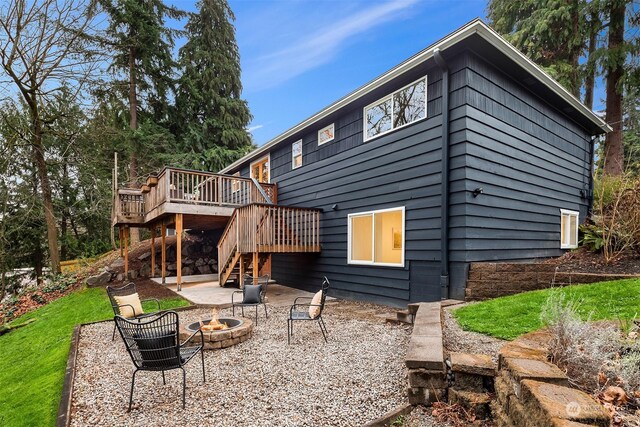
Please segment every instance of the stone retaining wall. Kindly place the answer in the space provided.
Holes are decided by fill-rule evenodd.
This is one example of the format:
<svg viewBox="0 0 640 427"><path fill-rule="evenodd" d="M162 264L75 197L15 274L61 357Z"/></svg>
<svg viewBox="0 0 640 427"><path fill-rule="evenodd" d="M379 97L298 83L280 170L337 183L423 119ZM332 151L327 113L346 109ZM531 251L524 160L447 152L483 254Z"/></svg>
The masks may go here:
<svg viewBox="0 0 640 427"><path fill-rule="evenodd" d="M465 293L466 300L483 300L528 291L548 288L552 286L564 286L572 284L581 284L640 277L636 275L618 275L604 274L555 272L556 266L552 264L536 263L471 263Z"/></svg>

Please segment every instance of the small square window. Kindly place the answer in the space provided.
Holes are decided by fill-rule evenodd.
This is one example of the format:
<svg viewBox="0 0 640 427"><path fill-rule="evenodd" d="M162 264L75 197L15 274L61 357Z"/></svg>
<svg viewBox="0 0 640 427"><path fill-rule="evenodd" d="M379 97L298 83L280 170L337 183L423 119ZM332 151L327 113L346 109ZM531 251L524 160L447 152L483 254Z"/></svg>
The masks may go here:
<svg viewBox="0 0 640 427"><path fill-rule="evenodd" d="M301 166L302 166L302 140L301 140L294 142L292 145L292 169L295 169Z"/></svg>
<svg viewBox="0 0 640 427"><path fill-rule="evenodd" d="M335 136L335 128L333 123L328 126L325 127L319 131L318 132L318 146L322 145L333 140Z"/></svg>
<svg viewBox="0 0 640 427"><path fill-rule="evenodd" d="M561 249L570 249L577 248L578 244L578 234L579 216L579 212L561 209Z"/></svg>

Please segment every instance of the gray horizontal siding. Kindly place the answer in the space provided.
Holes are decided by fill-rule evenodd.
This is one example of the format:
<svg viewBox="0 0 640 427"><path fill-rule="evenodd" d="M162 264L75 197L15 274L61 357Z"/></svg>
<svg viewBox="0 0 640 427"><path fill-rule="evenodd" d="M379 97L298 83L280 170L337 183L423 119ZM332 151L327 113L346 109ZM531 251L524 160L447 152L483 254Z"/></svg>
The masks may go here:
<svg viewBox="0 0 640 427"><path fill-rule="evenodd" d="M451 195L450 243L452 262L511 260L521 260L560 255L560 208L580 211L582 221L587 212L587 200L581 197L580 191L587 188L588 178L590 137L587 132L527 89L475 55L470 54L467 61L465 116L466 123L464 151L465 168L451 172L452 187L463 191ZM478 187L483 187L483 194L473 198L471 192Z"/></svg>

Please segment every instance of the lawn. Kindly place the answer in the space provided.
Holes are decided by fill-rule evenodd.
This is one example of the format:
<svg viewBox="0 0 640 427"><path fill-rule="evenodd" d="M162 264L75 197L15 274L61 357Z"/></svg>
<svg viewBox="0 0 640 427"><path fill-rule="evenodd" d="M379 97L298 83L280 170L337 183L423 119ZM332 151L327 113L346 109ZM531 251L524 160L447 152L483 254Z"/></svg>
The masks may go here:
<svg viewBox="0 0 640 427"><path fill-rule="evenodd" d="M19 324L31 319L35 321L0 337L0 426L51 426L55 425L73 329L76 324L112 318L113 313L104 289L96 288L77 291L16 319L11 324ZM188 305L187 301L181 298L172 298L160 301L163 309ZM152 305L144 308L152 309Z"/></svg>
<svg viewBox="0 0 640 427"><path fill-rule="evenodd" d="M498 298L466 306L454 311L454 315L463 329L478 332L500 338L511 340L525 333L538 329L543 326L540 320L541 309L551 292L560 292L564 294L567 301L576 301L579 305L578 311L583 319L601 320L606 319L632 319L640 316L640 280L634 279L629 279L585 285L577 285L560 288L533 291L505 297Z"/></svg>

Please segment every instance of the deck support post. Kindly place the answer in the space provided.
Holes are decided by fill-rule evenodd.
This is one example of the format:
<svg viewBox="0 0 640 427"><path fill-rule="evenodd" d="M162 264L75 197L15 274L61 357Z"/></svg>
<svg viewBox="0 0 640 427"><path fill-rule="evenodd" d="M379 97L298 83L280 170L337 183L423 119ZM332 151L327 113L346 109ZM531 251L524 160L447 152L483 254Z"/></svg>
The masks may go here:
<svg viewBox="0 0 640 427"><path fill-rule="evenodd" d="M254 281L259 275L259 256L258 252L253 252L253 273Z"/></svg>
<svg viewBox="0 0 640 427"><path fill-rule="evenodd" d="M123 226L118 226L119 238L120 257L123 257L123 248L124 250L123 243Z"/></svg>
<svg viewBox="0 0 640 427"><path fill-rule="evenodd" d="M124 235L124 270L125 280L128 280L128 273L129 255L128 251L129 241L129 228L130 227L126 226L123 233Z"/></svg>
<svg viewBox="0 0 640 427"><path fill-rule="evenodd" d="M177 252L176 256L177 274L177 290L181 292L182 276L181 270L182 265L181 258L182 242L183 220L183 214L176 214L175 220L176 232L176 242Z"/></svg>
<svg viewBox="0 0 640 427"><path fill-rule="evenodd" d="M162 266L161 270L162 280L162 284L166 286L166 224L163 222L161 225L161 260Z"/></svg>
<svg viewBox="0 0 640 427"><path fill-rule="evenodd" d="M153 278L155 275L155 244L156 230L156 226L152 225L150 230L151 236L151 277Z"/></svg>
<svg viewBox="0 0 640 427"><path fill-rule="evenodd" d="M238 281L240 288L241 290L244 286L243 279L245 272L245 262L244 255L240 253L239 264L239 276Z"/></svg>

